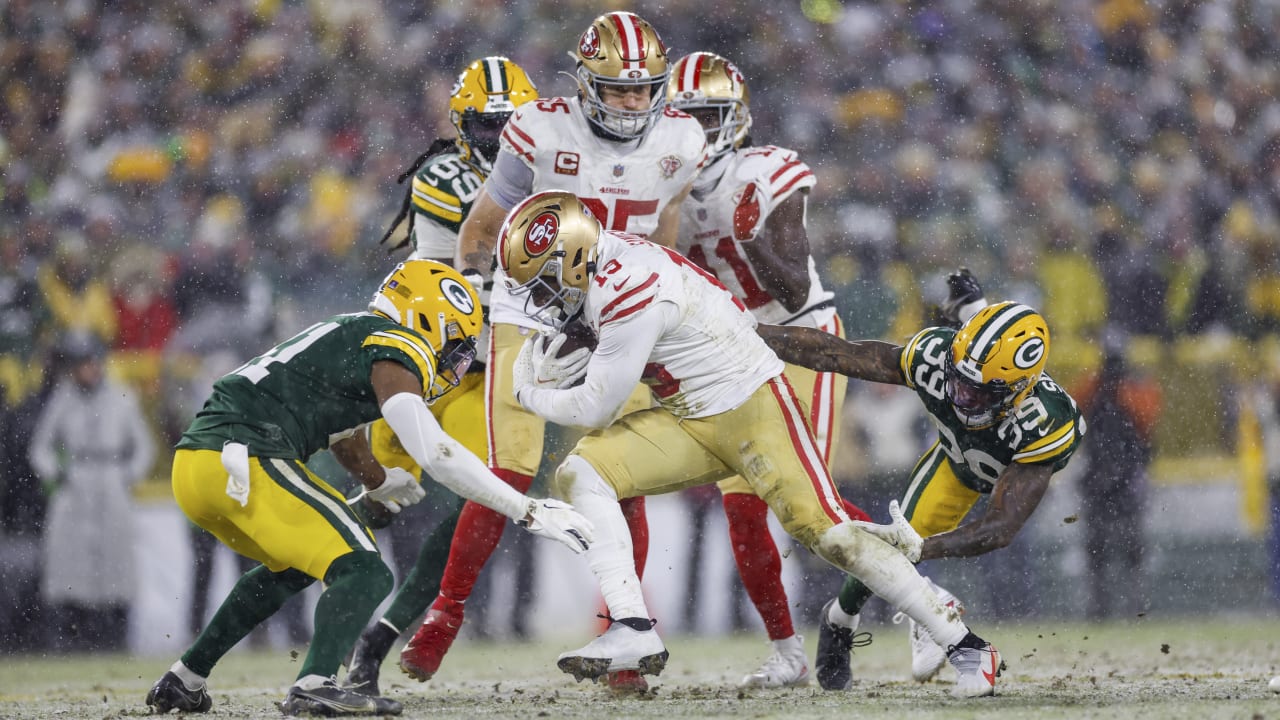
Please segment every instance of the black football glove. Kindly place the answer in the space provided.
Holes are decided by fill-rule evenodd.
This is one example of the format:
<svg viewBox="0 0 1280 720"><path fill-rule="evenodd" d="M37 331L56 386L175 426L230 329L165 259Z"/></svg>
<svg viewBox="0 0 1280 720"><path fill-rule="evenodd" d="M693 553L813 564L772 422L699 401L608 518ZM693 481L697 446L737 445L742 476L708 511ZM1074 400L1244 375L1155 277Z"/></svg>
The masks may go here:
<svg viewBox="0 0 1280 720"><path fill-rule="evenodd" d="M949 292L947 300L941 307L942 315L948 325L958 328L985 304L982 288L970 270L963 267L947 276L947 283Z"/></svg>

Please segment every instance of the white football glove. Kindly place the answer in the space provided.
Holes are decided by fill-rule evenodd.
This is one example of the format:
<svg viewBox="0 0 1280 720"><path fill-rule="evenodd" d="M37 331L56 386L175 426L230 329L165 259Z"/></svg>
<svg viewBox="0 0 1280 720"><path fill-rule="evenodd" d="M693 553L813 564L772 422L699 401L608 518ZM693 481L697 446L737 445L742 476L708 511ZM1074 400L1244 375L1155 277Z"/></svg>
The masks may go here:
<svg viewBox="0 0 1280 720"><path fill-rule="evenodd" d="M865 530L898 549L913 563L919 563L924 540L905 518L897 500L892 500L889 505L889 510L892 522L884 525L863 521L854 521L855 525Z"/></svg>
<svg viewBox="0 0 1280 720"><path fill-rule="evenodd" d="M549 499L530 499L527 516L516 523L533 534L558 541L579 554L585 552L594 539L594 525L586 518L574 510L570 505L559 500Z"/></svg>
<svg viewBox="0 0 1280 720"><path fill-rule="evenodd" d="M481 272L472 268L461 270L461 275L473 288L479 297L482 307L488 308L490 304L490 299L493 282L492 280L486 280Z"/></svg>
<svg viewBox="0 0 1280 720"><path fill-rule="evenodd" d="M398 513L404 507L415 504L424 498L426 493L419 482L417 477L405 470L397 467L384 467L386 476L382 484L375 488L367 490L366 495L369 499L383 505L393 513Z"/></svg>
<svg viewBox="0 0 1280 720"><path fill-rule="evenodd" d="M563 357L556 357L558 350L569 337L563 333L557 333L549 342L542 333L528 337L515 361L513 369L513 385L517 398L521 389L528 387L563 389L573 386L585 375L592 353L587 347L580 348Z"/></svg>

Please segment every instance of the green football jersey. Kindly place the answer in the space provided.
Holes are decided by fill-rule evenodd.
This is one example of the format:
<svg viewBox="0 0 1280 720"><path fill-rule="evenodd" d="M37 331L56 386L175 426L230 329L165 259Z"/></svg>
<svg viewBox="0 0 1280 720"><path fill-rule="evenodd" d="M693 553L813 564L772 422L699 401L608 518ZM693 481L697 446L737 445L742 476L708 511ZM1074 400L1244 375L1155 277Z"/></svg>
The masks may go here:
<svg viewBox="0 0 1280 720"><path fill-rule="evenodd" d="M418 257L453 257L460 225L468 214L491 168L479 155L473 155L470 160L463 160L459 151L453 150L430 157L414 176L411 188L412 210L415 214L413 238L414 249Z"/></svg>
<svg viewBox="0 0 1280 720"><path fill-rule="evenodd" d="M253 456L306 459L356 428L382 416L370 378L374 361L389 360L401 363L420 379L424 391L431 386L436 370L437 359L425 337L387 318L370 313L338 315L306 329L216 381L211 395L178 443L177 448L220 449L226 441L245 443Z"/></svg>
<svg viewBox="0 0 1280 720"><path fill-rule="evenodd" d="M945 358L955 333L951 328L934 327L925 329L912 338L902 350L899 363L907 384L920 398L938 431L940 444L960 480L974 490L989 494L1002 471L1012 462L1051 466L1055 472L1065 467L1080 444L1086 430L1086 424L1075 402L1066 391L1045 374L1026 398L998 424L982 429L970 429L957 417L951 404L945 396Z"/></svg>

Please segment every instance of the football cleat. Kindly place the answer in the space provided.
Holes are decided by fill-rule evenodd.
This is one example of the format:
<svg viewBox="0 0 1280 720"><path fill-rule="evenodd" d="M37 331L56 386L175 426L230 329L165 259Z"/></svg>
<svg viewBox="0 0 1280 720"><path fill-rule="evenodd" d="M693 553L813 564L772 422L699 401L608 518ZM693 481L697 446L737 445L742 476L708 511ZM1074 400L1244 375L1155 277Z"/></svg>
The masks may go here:
<svg viewBox="0 0 1280 720"><path fill-rule="evenodd" d="M823 608L820 615L818 645L815 661L815 669L819 684L822 689L830 691L847 691L852 685L851 660L852 650L856 647L865 647L872 642L871 632L856 632L861 616L855 614L853 627L844 627L833 624L829 619L830 608L837 602L837 598L832 598Z"/></svg>
<svg viewBox="0 0 1280 720"><path fill-rule="evenodd" d="M635 630L623 621L613 621L605 632L582 648L561 654L556 664L563 672L573 675L578 682L585 678L597 680L608 673L626 670L635 670L641 675L647 674L658 675L664 668L669 654L657 633L651 628L644 631Z"/></svg>
<svg viewBox="0 0 1280 720"><path fill-rule="evenodd" d="M285 699L279 706L285 716L322 716L327 717L353 715L400 715L403 709L401 703L387 698L364 695L341 687L334 678L325 678L317 683L307 681L318 676L310 676L301 679L291 687Z"/></svg>
<svg viewBox="0 0 1280 720"><path fill-rule="evenodd" d="M772 641L773 651L762 664L758 670L745 676L740 684L743 687L790 687L807 685L810 674L802 637L797 634L785 639Z"/></svg>
<svg viewBox="0 0 1280 720"><path fill-rule="evenodd" d="M443 597L438 597L426 617L422 625L403 649L400 656L400 667L404 673L417 680L425 682L437 672L452 643L456 638L463 622L463 604Z"/></svg>
<svg viewBox="0 0 1280 720"><path fill-rule="evenodd" d="M991 643L980 640L970 633L966 640L973 639L979 646L972 647L960 645L948 647L947 658L957 672L956 684L951 691L953 696L959 698L974 698L994 695L996 679L1005 668L999 652Z"/></svg>
<svg viewBox="0 0 1280 720"><path fill-rule="evenodd" d="M212 701L204 684L194 689L189 689L174 672L168 670L153 686L147 694L145 701L151 709L152 714L165 714L172 710L183 712L206 713L212 708Z"/></svg>
<svg viewBox="0 0 1280 720"><path fill-rule="evenodd" d="M398 635L394 629L382 622L378 622L363 631L354 648L348 674L344 686L349 689L368 696L380 696L379 679L381 665Z"/></svg>
<svg viewBox="0 0 1280 720"><path fill-rule="evenodd" d="M908 622L912 661L912 676L918 682L924 683L935 677L947 660L947 655L944 649L932 639L924 627L902 613L897 613L891 620L896 624L900 624L904 619ZM965 611L964 605L950 592L938 586L929 580L931 586L937 594L944 606L955 609L958 614L963 615Z"/></svg>
<svg viewBox="0 0 1280 720"><path fill-rule="evenodd" d="M636 670L623 670L607 673L607 684L610 691L614 696L622 697L635 695L636 696L642 695L648 691L648 684L644 677Z"/></svg>

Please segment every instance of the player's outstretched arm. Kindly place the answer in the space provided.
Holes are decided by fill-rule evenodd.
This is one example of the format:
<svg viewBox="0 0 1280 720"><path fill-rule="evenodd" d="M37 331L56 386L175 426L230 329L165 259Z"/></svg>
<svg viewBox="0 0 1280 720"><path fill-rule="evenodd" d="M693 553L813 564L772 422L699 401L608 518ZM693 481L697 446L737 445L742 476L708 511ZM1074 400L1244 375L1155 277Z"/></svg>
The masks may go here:
<svg viewBox="0 0 1280 720"><path fill-rule="evenodd" d="M663 246L674 249L678 240L680 221L681 206L691 191L693 185L692 180L688 185L669 201L660 213L658 223L654 231L647 239Z"/></svg>
<svg viewBox="0 0 1280 720"><path fill-rule="evenodd" d="M964 557L980 555L1009 545L1039 504L1047 489L1053 470L1049 465L1031 465L1020 463L1010 463L997 481L986 513L976 521L962 525L955 530L925 538L920 557L920 561L943 557Z"/></svg>
<svg viewBox="0 0 1280 720"><path fill-rule="evenodd" d="M849 341L815 328L759 324L756 331L784 362L808 368L818 372L835 372L854 378L890 384L905 385L898 362L902 347L894 344L872 340Z"/></svg>
<svg viewBox="0 0 1280 720"><path fill-rule="evenodd" d="M518 492L495 476L480 459L444 431L423 401L421 383L415 375L399 363L383 360L374 363L371 380L385 419L410 456L435 480L453 492L505 515L532 532L559 541L579 553L585 551L592 538L592 524L565 504L552 500L536 500Z"/></svg>

